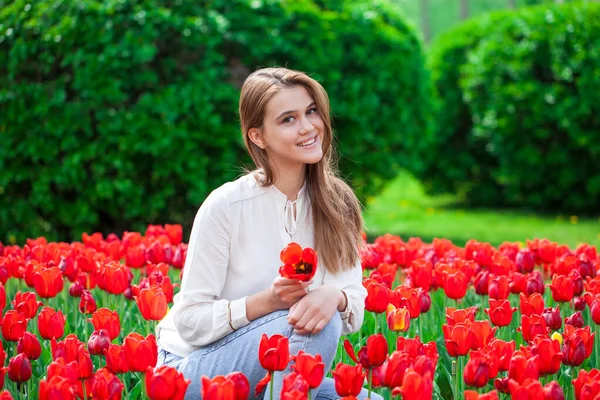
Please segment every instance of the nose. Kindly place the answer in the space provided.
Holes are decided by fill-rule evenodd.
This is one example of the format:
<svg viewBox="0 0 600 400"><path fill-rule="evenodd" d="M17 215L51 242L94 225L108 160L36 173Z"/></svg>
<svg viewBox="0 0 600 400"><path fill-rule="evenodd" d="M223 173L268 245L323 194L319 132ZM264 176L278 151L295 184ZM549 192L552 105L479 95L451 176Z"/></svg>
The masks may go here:
<svg viewBox="0 0 600 400"><path fill-rule="evenodd" d="M300 129L299 133L303 135L308 133L314 130L314 126L307 117L303 117L301 121Z"/></svg>

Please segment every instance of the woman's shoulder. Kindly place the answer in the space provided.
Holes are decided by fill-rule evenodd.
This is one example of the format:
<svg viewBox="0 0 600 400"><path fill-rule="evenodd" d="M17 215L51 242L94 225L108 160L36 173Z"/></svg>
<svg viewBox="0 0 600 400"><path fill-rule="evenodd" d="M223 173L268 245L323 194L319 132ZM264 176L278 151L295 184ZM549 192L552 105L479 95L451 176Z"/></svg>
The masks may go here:
<svg viewBox="0 0 600 400"><path fill-rule="evenodd" d="M255 171L245 174L232 181L223 184L212 191L206 199L204 203L218 203L222 205L228 205L243 200L252 198L265 192L265 188L262 187L256 178L257 173Z"/></svg>

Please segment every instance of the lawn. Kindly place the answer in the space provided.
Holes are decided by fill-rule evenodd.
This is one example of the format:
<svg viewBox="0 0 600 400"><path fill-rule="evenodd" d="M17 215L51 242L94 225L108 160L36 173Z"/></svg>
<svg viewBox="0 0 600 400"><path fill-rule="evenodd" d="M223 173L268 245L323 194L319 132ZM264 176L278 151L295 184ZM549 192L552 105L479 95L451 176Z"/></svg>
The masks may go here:
<svg viewBox="0 0 600 400"><path fill-rule="evenodd" d="M584 219L574 215L543 216L528 212L509 210L468 209L455 206L457 198L450 196L438 196L434 197L425 195L419 182L406 173L401 173L394 181L390 182L386 188L379 196L368 199L364 216L368 234L370 238L387 233L398 235L407 240L411 236L418 236L429 242L435 237L451 239L456 245L463 245L467 240L472 239L489 242L497 247L504 241L523 241L537 237L544 238L575 248L580 242L600 246L600 217Z"/></svg>

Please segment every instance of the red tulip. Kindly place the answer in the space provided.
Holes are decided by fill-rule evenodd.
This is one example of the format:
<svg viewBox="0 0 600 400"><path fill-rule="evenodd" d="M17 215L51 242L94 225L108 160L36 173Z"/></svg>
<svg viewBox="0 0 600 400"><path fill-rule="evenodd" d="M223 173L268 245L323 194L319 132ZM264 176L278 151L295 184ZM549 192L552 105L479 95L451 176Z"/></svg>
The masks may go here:
<svg viewBox="0 0 600 400"><path fill-rule="evenodd" d="M317 388L322 382L324 375L324 365L320 354L313 356L300 350L296 356L292 356L292 360L296 363L290 368L294 371L300 374L307 382L310 388Z"/></svg>
<svg viewBox="0 0 600 400"><path fill-rule="evenodd" d="M490 366L488 361L485 356L480 356L478 351L472 352L469 360L466 364L463 372L464 380L468 386L480 388L486 386L490 378Z"/></svg>
<svg viewBox="0 0 600 400"><path fill-rule="evenodd" d="M92 379L92 394L95 399L104 400L121 400L124 384L119 379L119 378L112 373L106 368L100 368L94 375Z"/></svg>
<svg viewBox="0 0 600 400"><path fill-rule="evenodd" d="M461 323L466 322L471 323L475 321L475 316L477 312L477 307L471 307L464 309L457 309L449 307L450 308L446 308L446 320L449 325L453 325L457 323Z"/></svg>
<svg viewBox="0 0 600 400"><path fill-rule="evenodd" d="M83 314L90 314L94 313L97 309L97 305L95 300L89 290L84 290L81 296L81 298L79 306L79 311Z"/></svg>
<svg viewBox="0 0 600 400"><path fill-rule="evenodd" d="M12 302L14 308L17 312L25 314L26 318L31 319L35 318L37 314L38 309L43 303L37 301L36 293L32 292L28 292L22 293L18 291L15 296L14 300Z"/></svg>
<svg viewBox="0 0 600 400"><path fill-rule="evenodd" d="M106 350L108 350L110 343L110 338L107 331L103 329L99 329L101 330L94 331L91 335L88 341L88 349L91 355L103 355Z"/></svg>
<svg viewBox="0 0 600 400"><path fill-rule="evenodd" d="M523 273L529 273L533 271L535 266L535 258L533 254L529 248L523 248L525 249L520 249L515 258L515 263L519 271Z"/></svg>
<svg viewBox="0 0 600 400"><path fill-rule="evenodd" d="M282 397L285 397L285 394L293 395L292 398L297 399L299 398L306 399L309 391L309 386L303 376L295 372L287 374L284 378L281 393Z"/></svg>
<svg viewBox="0 0 600 400"><path fill-rule="evenodd" d="M40 357L41 353L41 346L37 336L31 333L26 331L23 335L19 340L17 346L17 352L25 354L29 360L36 360Z"/></svg>
<svg viewBox="0 0 600 400"><path fill-rule="evenodd" d="M570 325L565 325L564 340L562 348L563 358L563 364L577 366L581 365L586 358L590 357L593 349L595 332L594 334L590 334L590 329L589 325L584 328L576 328Z"/></svg>
<svg viewBox="0 0 600 400"><path fill-rule="evenodd" d="M64 332L64 327L66 318L61 311L55 312L52 308L48 307L44 307L38 316L38 330L41 337L47 340L59 338L63 336Z"/></svg>
<svg viewBox="0 0 600 400"><path fill-rule="evenodd" d="M409 288L405 286L399 286L394 292L394 296L396 300L394 304L398 308L404 307L408 309L411 318L416 318L420 315L421 309L421 304L420 299L421 295L419 289L413 288Z"/></svg>
<svg viewBox="0 0 600 400"><path fill-rule="evenodd" d="M168 237L172 245L177 245L181 243L182 242L183 234L182 226L178 224L172 224L174 225L166 224L164 226L165 233Z"/></svg>
<svg viewBox="0 0 600 400"><path fill-rule="evenodd" d="M55 339L51 339L51 350L53 359L56 360L61 357L68 363L72 361L78 361L78 354L85 346L78 338L75 334L70 334L62 341L57 343Z"/></svg>
<svg viewBox="0 0 600 400"><path fill-rule="evenodd" d="M2 335L5 340L10 341L18 341L23 335L27 328L28 319L26 317L24 313L20 313L14 310L7 311L2 319L1 326Z"/></svg>
<svg viewBox="0 0 600 400"><path fill-rule="evenodd" d="M372 335L367 338L366 345L360 349L357 357L351 343L346 339L344 342L344 348L353 361L354 361L358 364L360 363L366 369L379 366L383 363L388 355L388 346L387 341L383 335L381 333Z"/></svg>
<svg viewBox="0 0 600 400"><path fill-rule="evenodd" d="M67 378L60 376L56 376L40 381L39 390L39 400L52 400L56 399L67 400L74 400L77 398L75 389L72 382Z"/></svg>
<svg viewBox="0 0 600 400"><path fill-rule="evenodd" d="M126 263L129 267L134 268L138 268L142 267L146 264L146 260L145 249L144 245L138 245L136 246L132 246L127 248L126 257Z"/></svg>
<svg viewBox="0 0 600 400"><path fill-rule="evenodd" d="M563 400L565 399L563 391L558 382L554 381L552 381L545 385L543 389L544 396L544 400Z"/></svg>
<svg viewBox="0 0 600 400"><path fill-rule="evenodd" d="M83 346L81 346L77 354L76 358L77 364L78 362L79 379L87 379L92 378L93 374L93 369L94 369L90 354L88 350Z"/></svg>
<svg viewBox="0 0 600 400"><path fill-rule="evenodd" d="M129 286L129 271L126 266L117 261L112 261L104 264L100 264L96 272L96 279L98 287L112 294L122 294Z"/></svg>
<svg viewBox="0 0 600 400"><path fill-rule="evenodd" d="M470 326L465 323L458 323L451 326L446 324L442 325L447 350L449 355L452 357L456 357L466 355L471 348L471 343L472 337L470 334Z"/></svg>
<svg viewBox="0 0 600 400"><path fill-rule="evenodd" d="M500 300L507 299L510 293L509 281L507 276L502 275L492 278L489 284L488 291L490 299L496 299Z"/></svg>
<svg viewBox="0 0 600 400"><path fill-rule="evenodd" d="M548 330L545 319L541 316L537 315L533 315L529 316L523 315L521 319L521 329L523 337L526 342L532 341L537 335L544 335L544 336L548 334Z"/></svg>
<svg viewBox="0 0 600 400"><path fill-rule="evenodd" d="M469 281L466 275L461 271L457 271L453 273L448 273L445 280L444 289L446 296L455 300L460 299L464 297L466 293Z"/></svg>
<svg viewBox="0 0 600 400"><path fill-rule="evenodd" d="M493 390L487 393L481 394L475 391L471 390L465 390L464 394L465 398L465 400L498 400L499 398L497 392Z"/></svg>
<svg viewBox="0 0 600 400"><path fill-rule="evenodd" d="M145 378L146 391L150 400L183 400L188 386L191 382L190 380L186 380L183 375L174 368L164 365L155 369L148 367Z"/></svg>
<svg viewBox="0 0 600 400"><path fill-rule="evenodd" d="M559 302L567 302L571 301L574 296L575 289L573 280L567 276L563 275L554 274L552 281L550 285L551 290L554 301Z"/></svg>
<svg viewBox="0 0 600 400"><path fill-rule="evenodd" d="M40 297L45 298L51 298L56 296L63 288L63 278L61 270L57 267L52 267L43 269L35 273L33 277L33 286Z"/></svg>
<svg viewBox="0 0 600 400"><path fill-rule="evenodd" d="M490 317L491 322L496 326L505 326L510 325L514 311L518 309L515 307L511 307L509 300L495 300L491 298L489 300L490 308L485 310Z"/></svg>
<svg viewBox="0 0 600 400"><path fill-rule="evenodd" d="M564 319L566 325L571 325L577 328L583 328L585 324L585 322L581 313L579 311Z"/></svg>
<svg viewBox="0 0 600 400"><path fill-rule="evenodd" d="M521 314L529 316L533 314L537 314L537 315L541 314L544 310L544 304L543 297L538 293L532 293L529 297L521 292L520 297L520 307Z"/></svg>
<svg viewBox="0 0 600 400"><path fill-rule="evenodd" d="M87 320L93 323L95 331L102 329L106 330L111 341L118 337L121 329L120 324L119 316L116 311L112 311L107 308L100 308L92 314L92 318Z"/></svg>
<svg viewBox="0 0 600 400"><path fill-rule="evenodd" d="M60 357L56 361L52 361L47 368L47 380L50 381L53 377L58 376L68 379L71 382L76 382L79 378L79 369L77 361L72 361L67 363L64 358Z"/></svg>
<svg viewBox="0 0 600 400"><path fill-rule="evenodd" d="M389 304L386 311L387 319L387 323L390 330L396 332L405 332L409 329L410 325L410 314L407 308L404 307L400 308L396 308L393 304Z"/></svg>
<svg viewBox="0 0 600 400"><path fill-rule="evenodd" d="M136 302L144 319L149 320L161 320L166 315L168 308L167 300L165 295L159 286L152 286L152 287L140 290L140 297L134 296Z"/></svg>
<svg viewBox="0 0 600 400"><path fill-rule="evenodd" d="M546 323L549 328L555 331L560 329L562 326L562 320L558 306L555 308L548 308L544 309L542 316L543 316Z"/></svg>
<svg viewBox="0 0 600 400"><path fill-rule="evenodd" d="M539 359L536 355L531 358L527 358L521 355L514 355L511 360L509 369L508 374L509 379L517 381L518 383L522 383L529 379L533 379L537 380L539 376Z"/></svg>
<svg viewBox="0 0 600 400"><path fill-rule="evenodd" d="M283 371L287 367L289 360L289 339L282 335L276 334L269 337L265 334L263 334L260 341L258 354L260 365L268 371Z"/></svg>
<svg viewBox="0 0 600 400"><path fill-rule="evenodd" d="M125 355L128 365L130 371L137 372L145 372L148 366L153 367L157 364L157 356L158 352L157 347L156 340L153 334L149 334L145 339L140 333L132 332L125 337L123 344Z"/></svg>
<svg viewBox="0 0 600 400"><path fill-rule="evenodd" d="M531 345L531 349L532 355L538 356L540 361L539 366L539 374L542 376L554 374L559 370L563 356L560 347L560 343L556 340L541 336L537 336Z"/></svg>
<svg viewBox="0 0 600 400"><path fill-rule="evenodd" d="M163 243L157 241L151 244L146 250L146 258L147 262L156 264L165 261L166 257L165 247L164 247Z"/></svg>
<svg viewBox="0 0 600 400"><path fill-rule="evenodd" d="M75 297L81 297L82 294L85 289L85 286L79 280L75 280L71 285L68 290L70 296Z"/></svg>
<svg viewBox="0 0 600 400"><path fill-rule="evenodd" d="M386 361L381 366L382 384L391 389L401 386L402 384L405 373L408 368L413 366L413 360L409 353L401 351L394 351ZM424 355L419 357L427 359Z"/></svg>
<svg viewBox="0 0 600 400"><path fill-rule="evenodd" d="M469 339L472 349L476 350L484 348L494 336L497 328L492 328L489 321L475 321L470 325Z"/></svg>
<svg viewBox="0 0 600 400"><path fill-rule="evenodd" d="M414 286L422 288L427 292L430 288L432 283L432 263L421 258L420 258L413 261L411 265L411 276Z"/></svg>
<svg viewBox="0 0 600 400"><path fill-rule="evenodd" d="M255 389L255 397L264 389L271 379L271 375L273 371L283 371L287 367L290 358L289 353L289 339L282 335L276 334L269 337L263 333L259 346L258 358L261 366L267 370L266 375L260 380Z"/></svg>
<svg viewBox="0 0 600 400"><path fill-rule="evenodd" d="M600 370L595 368L588 371L584 369L580 369L577 378L572 381L574 387L575 395L575 400L592 400L596 399L598 394L600 394ZM581 394L585 393L585 397Z"/></svg>
<svg viewBox="0 0 600 400"><path fill-rule="evenodd" d="M391 301L391 293L388 287L384 284L379 283L374 281L367 281L362 283L364 284L367 290L367 296L365 300L365 310L370 311L376 313L382 313L386 310L388 305Z"/></svg>
<svg viewBox="0 0 600 400"><path fill-rule="evenodd" d="M317 256L314 250L308 247L304 249L298 244L294 242L291 242L281 251L280 258L284 265L280 267L279 271L282 276L289 279L297 279L303 281L309 281L312 279L316 272L318 261Z"/></svg>
<svg viewBox="0 0 600 400"><path fill-rule="evenodd" d="M402 387L393 389L392 395L402 394L403 398L409 399L432 400L433 384L433 380L430 374L428 372L423 376L411 369L408 369L404 377Z"/></svg>
<svg viewBox="0 0 600 400"><path fill-rule="evenodd" d="M115 344L110 344L107 350L105 350L106 366L112 373L117 374L128 372L129 370L127 359L125 355L125 351L123 347Z"/></svg>
<svg viewBox="0 0 600 400"><path fill-rule="evenodd" d="M428 291L421 289L420 290L420 300L419 298L420 304L420 313L424 313L428 312L431 306L431 298Z"/></svg>
<svg viewBox="0 0 600 400"><path fill-rule="evenodd" d="M250 388L248 380L241 372L234 372L226 376L215 376L212 380L204 375L201 379L202 385L202 398L206 400L247 400Z"/></svg>
<svg viewBox="0 0 600 400"><path fill-rule="evenodd" d="M32 369L30 361L24 353L21 353L10 359L8 370L8 376L11 380L15 382L22 383L27 381L31 378L32 374Z"/></svg>
<svg viewBox="0 0 600 400"><path fill-rule="evenodd" d="M482 270L475 276L473 285L475 289L476 294L483 296L488 294L489 288L490 274L488 270Z"/></svg>
<svg viewBox="0 0 600 400"><path fill-rule="evenodd" d="M331 372L334 379L335 387L337 394L341 396L358 396L362 389L365 377L361 365L352 366L338 362L334 371Z"/></svg>

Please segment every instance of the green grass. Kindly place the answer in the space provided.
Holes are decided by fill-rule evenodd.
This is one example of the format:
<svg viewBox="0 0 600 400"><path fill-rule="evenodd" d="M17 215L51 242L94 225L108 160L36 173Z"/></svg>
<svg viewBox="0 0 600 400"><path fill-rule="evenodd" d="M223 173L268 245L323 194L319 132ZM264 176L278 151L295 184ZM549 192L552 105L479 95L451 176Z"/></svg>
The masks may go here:
<svg viewBox="0 0 600 400"><path fill-rule="evenodd" d="M506 241L516 242L536 238L545 238L574 248L582 242L600 247L600 218L589 218L585 219L570 215L543 216L528 212L511 210L471 209L456 207L457 198L453 196L439 196L433 197L425 195L419 182L406 173L402 173L377 197L368 199L364 215L367 232L370 238L389 233L401 236L405 241L411 236L417 236L428 242L436 237L449 239L458 245L463 245L469 239L485 241L497 246Z"/></svg>

